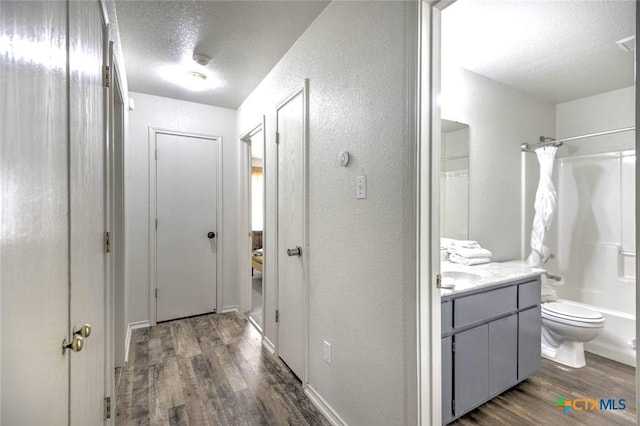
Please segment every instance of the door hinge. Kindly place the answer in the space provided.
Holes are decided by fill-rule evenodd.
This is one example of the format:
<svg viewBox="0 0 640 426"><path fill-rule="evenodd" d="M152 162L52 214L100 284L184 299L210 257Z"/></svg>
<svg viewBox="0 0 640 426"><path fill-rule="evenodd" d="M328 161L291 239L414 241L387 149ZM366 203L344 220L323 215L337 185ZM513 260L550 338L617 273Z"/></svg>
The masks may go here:
<svg viewBox="0 0 640 426"><path fill-rule="evenodd" d="M279 310L276 310L275 319L276 323L280 322L279 321Z"/></svg>
<svg viewBox="0 0 640 426"><path fill-rule="evenodd" d="M279 132L276 132L275 137L275 143L278 144L279 144Z"/></svg>
<svg viewBox="0 0 640 426"><path fill-rule="evenodd" d="M110 86L110 67L106 65L104 65L103 68L103 87L105 88L109 88Z"/></svg>
<svg viewBox="0 0 640 426"><path fill-rule="evenodd" d="M452 352L455 353L456 351L456 342L454 341L452 341Z"/></svg>
<svg viewBox="0 0 640 426"><path fill-rule="evenodd" d="M110 232L105 232L104 235L104 249L105 253L110 253Z"/></svg>
<svg viewBox="0 0 640 426"><path fill-rule="evenodd" d="M155 228L157 231L158 227L158 220L156 217L155 222Z"/></svg>
<svg viewBox="0 0 640 426"><path fill-rule="evenodd" d="M442 280L441 274L437 274L436 277L436 288L440 289L441 288Z"/></svg>
<svg viewBox="0 0 640 426"><path fill-rule="evenodd" d="M158 298L158 288L156 288L155 291L155 298Z"/></svg>
<svg viewBox="0 0 640 426"><path fill-rule="evenodd" d="M104 398L103 407L103 418L104 420L112 418L111 417L111 401L110 397L106 397Z"/></svg>
<svg viewBox="0 0 640 426"><path fill-rule="evenodd" d="M455 400L452 400L452 411L455 415Z"/></svg>
<svg viewBox="0 0 640 426"><path fill-rule="evenodd" d="M155 159L156 161L158 158L158 150L156 149L154 153Z"/></svg>

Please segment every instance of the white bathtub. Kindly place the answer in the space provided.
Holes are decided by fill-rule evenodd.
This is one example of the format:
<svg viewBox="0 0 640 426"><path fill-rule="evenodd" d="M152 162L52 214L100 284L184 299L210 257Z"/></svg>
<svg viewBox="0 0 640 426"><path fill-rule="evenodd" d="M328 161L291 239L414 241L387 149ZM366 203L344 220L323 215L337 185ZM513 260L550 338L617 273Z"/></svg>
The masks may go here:
<svg viewBox="0 0 640 426"><path fill-rule="evenodd" d="M633 348L630 343L635 337L635 315L631 315L626 313L601 308L564 299L558 299L562 302L579 306L600 312L606 318L605 327L603 333L591 342L585 343L585 350L622 363L635 367L636 363L636 352Z"/></svg>

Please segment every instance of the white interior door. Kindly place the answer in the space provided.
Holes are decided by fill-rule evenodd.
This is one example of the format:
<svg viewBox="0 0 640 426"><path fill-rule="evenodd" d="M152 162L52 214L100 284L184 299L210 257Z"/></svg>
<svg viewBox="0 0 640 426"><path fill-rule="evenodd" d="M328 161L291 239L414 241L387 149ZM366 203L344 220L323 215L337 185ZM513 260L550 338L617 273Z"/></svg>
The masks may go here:
<svg viewBox="0 0 640 426"><path fill-rule="evenodd" d="M106 192L107 188L104 110L104 96L102 80L102 69L104 57L103 21L99 1L78 2L70 1L69 6L69 38L70 158L70 327L78 329L85 324L91 325L91 335L84 339L84 348L79 352L68 352L71 358L70 383L70 425L95 425L103 423L103 402L105 387L105 351L106 331L105 310L107 267L107 259L104 246L104 233L107 228Z"/></svg>
<svg viewBox="0 0 640 426"><path fill-rule="evenodd" d="M0 39L7 41L0 56L0 204L0 236L1 386L0 425L67 425L69 402L69 357L61 351L62 340L68 337L69 304L68 233L68 136L67 87L65 62L67 10L66 2L0 2ZM62 52L62 57L43 55L42 52Z"/></svg>
<svg viewBox="0 0 640 426"><path fill-rule="evenodd" d="M157 322L215 311L216 306L217 242L219 237L217 227L219 139L163 133L156 133L156 209L157 223L156 238Z"/></svg>
<svg viewBox="0 0 640 426"><path fill-rule="evenodd" d="M304 91L300 91L281 105L277 111L278 153L278 272L278 354L298 377L303 379L303 307L304 285L304 253L300 253L304 248L304 187L305 183L304 170L305 116Z"/></svg>

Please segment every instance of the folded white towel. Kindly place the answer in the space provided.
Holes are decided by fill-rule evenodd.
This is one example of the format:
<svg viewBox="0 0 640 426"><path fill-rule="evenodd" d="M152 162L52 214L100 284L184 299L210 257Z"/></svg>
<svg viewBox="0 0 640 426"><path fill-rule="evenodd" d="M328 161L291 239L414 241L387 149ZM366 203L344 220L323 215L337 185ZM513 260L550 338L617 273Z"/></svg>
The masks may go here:
<svg viewBox="0 0 640 426"><path fill-rule="evenodd" d="M469 266L482 264L490 262L492 260L488 257L480 257L468 258L457 255L452 253L449 257L450 262L464 265Z"/></svg>
<svg viewBox="0 0 640 426"><path fill-rule="evenodd" d="M477 241L469 240L452 240L452 244L450 244L457 247L472 248L479 248L481 247Z"/></svg>
<svg viewBox="0 0 640 426"><path fill-rule="evenodd" d="M450 246L452 245L455 240L454 239L441 237L440 242L441 240L441 244L440 248L442 249L446 249Z"/></svg>
<svg viewBox="0 0 640 426"><path fill-rule="evenodd" d="M492 253L488 250L480 247L475 248L471 248L452 246L448 249L450 253L455 254L462 257L469 258L488 258L492 257Z"/></svg>

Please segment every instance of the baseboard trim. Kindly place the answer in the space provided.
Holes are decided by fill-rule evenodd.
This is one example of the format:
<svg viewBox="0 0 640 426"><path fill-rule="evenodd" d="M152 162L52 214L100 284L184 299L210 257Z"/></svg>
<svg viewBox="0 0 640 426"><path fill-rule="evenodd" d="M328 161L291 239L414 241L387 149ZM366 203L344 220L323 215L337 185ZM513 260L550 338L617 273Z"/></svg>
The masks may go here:
<svg viewBox="0 0 640 426"><path fill-rule="evenodd" d="M238 312L239 308L239 306L237 305L230 305L232 306L227 306L222 308L221 313L223 314L225 313Z"/></svg>
<svg viewBox="0 0 640 426"><path fill-rule="evenodd" d="M137 329L150 327L150 321L146 320L144 321L135 322L127 324L127 329L125 339L125 346L124 344L125 354L124 360L125 366L128 362L129 351L132 332L133 330Z"/></svg>
<svg viewBox="0 0 640 426"><path fill-rule="evenodd" d="M265 336L263 336L262 344L265 349L269 351L272 355L275 355L275 345Z"/></svg>
<svg viewBox="0 0 640 426"><path fill-rule="evenodd" d="M347 426L347 424L338 414L319 394L313 387L307 384L305 387L305 393L316 407L326 418L333 426Z"/></svg>

